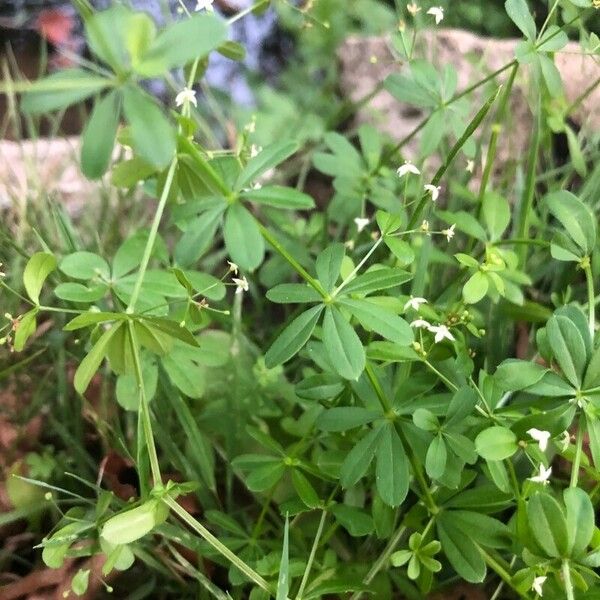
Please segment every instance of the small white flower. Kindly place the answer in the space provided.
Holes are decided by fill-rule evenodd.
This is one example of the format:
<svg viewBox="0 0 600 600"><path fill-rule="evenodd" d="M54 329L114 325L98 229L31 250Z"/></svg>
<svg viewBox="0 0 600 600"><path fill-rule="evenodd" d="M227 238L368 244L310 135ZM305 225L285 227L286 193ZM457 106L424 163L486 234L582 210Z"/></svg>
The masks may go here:
<svg viewBox="0 0 600 600"><path fill-rule="evenodd" d="M439 25L440 23L444 18L444 11L443 7L431 7L427 12L428 15L430 15L434 16L436 24Z"/></svg>
<svg viewBox="0 0 600 600"><path fill-rule="evenodd" d="M214 8L213 6L214 0L197 0L197 4L195 8L196 13L197 12L203 10L205 10L209 12L214 12Z"/></svg>
<svg viewBox="0 0 600 600"><path fill-rule="evenodd" d="M535 476L528 478L530 481L538 483L547 484L552 472L552 468L550 466L547 470L541 463L539 469L539 474Z"/></svg>
<svg viewBox="0 0 600 600"><path fill-rule="evenodd" d="M540 597L543 596L543 585L545 582L547 578L547 576L537 576L536 578L535 576L531 589L537 593Z"/></svg>
<svg viewBox="0 0 600 600"><path fill-rule="evenodd" d="M227 261L227 263L229 266L229 272L233 272L236 276L238 274L239 268L237 264L233 262L229 261Z"/></svg>
<svg viewBox="0 0 600 600"><path fill-rule="evenodd" d="M354 240L347 240L344 244L346 248L347 248L350 250L354 250L355 246L355 244Z"/></svg>
<svg viewBox="0 0 600 600"><path fill-rule="evenodd" d="M425 191L430 193L431 194L431 198L433 202L436 202L439 197L441 189L441 187L439 186L435 186L431 184L425 184L424 187Z"/></svg>
<svg viewBox="0 0 600 600"><path fill-rule="evenodd" d="M420 7L414 2L409 3L411 4L407 4L406 8L411 15L414 16L419 12L421 11L421 7Z"/></svg>
<svg viewBox="0 0 600 600"><path fill-rule="evenodd" d="M240 279L236 278L232 278L232 280L235 284L236 285L236 289L235 293L240 294L246 291L248 291L249 287L248 282L245 276L244 276Z"/></svg>
<svg viewBox="0 0 600 600"><path fill-rule="evenodd" d="M262 183L258 182L255 182L251 187L252 189L257 190L261 189L262 187Z"/></svg>
<svg viewBox="0 0 600 600"><path fill-rule="evenodd" d="M420 231L424 233L429 233L430 225L428 220L423 220L420 227Z"/></svg>
<svg viewBox="0 0 600 600"><path fill-rule="evenodd" d="M561 452L565 452L568 448L570 444L571 440L571 436L569 432L565 430L561 435L560 439L558 441L558 445Z"/></svg>
<svg viewBox="0 0 600 600"><path fill-rule="evenodd" d="M438 325L436 326L432 326L428 329L435 334L434 341L435 339L435 343L439 343L445 339L452 341L456 341L454 337L446 325Z"/></svg>
<svg viewBox="0 0 600 600"><path fill-rule="evenodd" d="M2 278L6 276L5 272L1 270L0 271L0 278ZM3 265L4 264L0 262L0 270Z"/></svg>
<svg viewBox="0 0 600 600"><path fill-rule="evenodd" d="M423 319L416 319L410 323L410 327L417 328L421 328L429 330L431 330L432 325L427 321Z"/></svg>
<svg viewBox="0 0 600 600"><path fill-rule="evenodd" d="M467 172L472 174L474 171L475 166L475 162L473 160L469 159L468 158L466 167L465 169Z"/></svg>
<svg viewBox="0 0 600 600"><path fill-rule="evenodd" d="M455 235L455 229L456 225L454 224L449 228L444 230L443 229L441 233L446 236L448 242L450 242Z"/></svg>
<svg viewBox="0 0 600 600"><path fill-rule="evenodd" d="M406 302L404 306L404 307L405 312L409 307L417 311L419 310L420 305L428 303L426 299L421 297L414 297L410 296L412 297Z"/></svg>
<svg viewBox="0 0 600 600"><path fill-rule="evenodd" d="M358 233L362 232L369 224L370 220L366 218L362 218L358 217L353 220L356 225Z"/></svg>
<svg viewBox="0 0 600 600"><path fill-rule="evenodd" d="M253 158L257 156L262 151L262 147L255 145L257 144L252 144L250 151L250 158Z"/></svg>
<svg viewBox="0 0 600 600"><path fill-rule="evenodd" d="M188 104L192 104L196 107L197 106L196 93L195 91L187 87L177 94L175 102L177 107L182 106Z"/></svg>
<svg viewBox="0 0 600 600"><path fill-rule="evenodd" d="M414 164L409 161L405 161L405 163L398 168L396 172L398 177L401 178L410 173L416 175L420 175L420 171Z"/></svg>
<svg viewBox="0 0 600 600"><path fill-rule="evenodd" d="M534 440L538 442L539 447L542 452L546 451L548 444L548 442L551 436L550 432L542 430L536 428L532 428L527 431L528 435Z"/></svg>

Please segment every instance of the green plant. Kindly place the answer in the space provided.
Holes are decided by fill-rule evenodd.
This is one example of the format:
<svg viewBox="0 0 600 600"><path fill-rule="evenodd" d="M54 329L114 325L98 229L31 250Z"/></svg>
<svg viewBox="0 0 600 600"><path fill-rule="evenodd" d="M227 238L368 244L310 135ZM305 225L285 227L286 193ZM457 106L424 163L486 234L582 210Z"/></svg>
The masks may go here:
<svg viewBox="0 0 600 600"><path fill-rule="evenodd" d="M456 91L456 72L413 56L415 30L395 33L394 48L410 65L405 74L391 74L382 85L398 98L427 112L424 121L407 140L388 140L366 124L350 135L316 130L316 138L270 140L258 149L261 132L253 120L239 130L233 149L212 148L203 137L201 107L193 90L211 51L239 56L239 49L227 41L227 23L212 14L197 13L158 32L149 18L119 5L101 13L81 8L95 63L14 88L24 93L20 109L32 117L94 97L82 141L81 166L88 178L100 178L109 170L111 183L131 203L140 181L147 196L157 199L149 230L134 228L115 242L84 245L75 234L77 227L61 212L56 249L40 234L21 274L8 265L1 287L20 302L19 317L8 316L4 343L23 353L42 343L32 338L40 321L56 315L57 354L77 363L70 400L78 407L95 377L101 382L104 402L122 407L96 418L103 444L132 458L139 480L139 496L126 500L94 483L89 467L57 485L42 480L61 468L39 469L17 481L45 487L59 517L41 543L44 564L58 569L68 557L105 556L101 576L134 569L137 563L173 584L175 597L197 597L174 574L182 573L197 582L200 597L302 599L363 596L420 598L457 578L526 599L596 597L600 538L595 522L600 454L600 351L596 337L597 223L595 196L559 174L541 150L557 126L555 99L563 93L552 55L566 44L568 32L593 10L588 2L555 2L539 29L524 0L507 0L506 12L525 37L514 60L464 91ZM532 73L537 123L531 152L521 169L519 193L495 184L492 169L516 74L527 67ZM186 75L173 104L180 109L163 108L144 91L143 82L178 68ZM322 213L302 187L312 167L333 179L334 198ZM490 140L477 193L467 191L462 161L479 157ZM599 172L572 133L570 170ZM527 349L515 360L511 334L515 323L527 324ZM419 163L404 163L405 144L421 133ZM72 579L72 591L81 596L89 586L90 570L82 567ZM471 92L485 87L487 100L473 111ZM439 155L439 168L430 178L424 160ZM310 10L283 5L280 9L310 19ZM192 497L202 508L193 514L184 498ZM116 142L129 150L113 162ZM557 473L556 456L570 466ZM502 90L496 79L509 72ZM347 107L331 117L337 124Z"/></svg>

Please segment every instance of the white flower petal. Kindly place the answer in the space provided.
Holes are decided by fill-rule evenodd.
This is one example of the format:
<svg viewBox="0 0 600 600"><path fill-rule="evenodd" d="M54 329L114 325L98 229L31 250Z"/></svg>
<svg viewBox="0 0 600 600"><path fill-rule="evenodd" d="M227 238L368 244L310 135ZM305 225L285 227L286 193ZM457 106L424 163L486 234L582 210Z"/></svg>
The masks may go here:
<svg viewBox="0 0 600 600"><path fill-rule="evenodd" d="M404 161L406 162L397 169L397 175L400 179L408 174L420 175L420 171L414 164L409 161Z"/></svg>
<svg viewBox="0 0 600 600"><path fill-rule="evenodd" d="M415 310L419 310L420 305L427 303L427 299L420 297L412 297L405 303L404 308L405 312L408 308L411 308Z"/></svg>
<svg viewBox="0 0 600 600"><path fill-rule="evenodd" d="M431 198L433 202L436 202L439 197L441 189L441 187L439 186L435 186L431 184L427 184L423 186L425 190L431 194Z"/></svg>
<svg viewBox="0 0 600 600"><path fill-rule="evenodd" d="M175 101L177 106L181 106L188 103L192 104L196 107L197 106L196 93L195 91L187 87L177 94Z"/></svg>
<svg viewBox="0 0 600 600"><path fill-rule="evenodd" d="M354 223L355 223L357 227L357 231L360 233L361 232L369 225L370 221L370 219L358 217L354 219Z"/></svg>
<svg viewBox="0 0 600 600"><path fill-rule="evenodd" d="M434 16L436 24L440 25L439 24L444 18L444 11L443 7L431 7L427 12L428 15L430 15Z"/></svg>
<svg viewBox="0 0 600 600"><path fill-rule="evenodd" d="M546 451L551 434L550 432L544 430L540 430L536 428L532 428L527 431L528 435L533 439L538 442L539 447L542 452Z"/></svg>
<svg viewBox="0 0 600 600"><path fill-rule="evenodd" d="M547 576L537 576L536 578L535 576L531 589L537 593L540 597L543 596L543 585L545 582L547 578Z"/></svg>

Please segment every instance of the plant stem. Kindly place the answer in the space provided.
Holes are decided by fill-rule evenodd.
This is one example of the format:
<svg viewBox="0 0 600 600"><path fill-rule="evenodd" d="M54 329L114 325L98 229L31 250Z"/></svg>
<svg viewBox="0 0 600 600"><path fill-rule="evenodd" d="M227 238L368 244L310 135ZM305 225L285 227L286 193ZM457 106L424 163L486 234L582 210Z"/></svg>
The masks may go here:
<svg viewBox="0 0 600 600"><path fill-rule="evenodd" d="M149 262L157 235L159 226L161 221L174 177L178 157L174 157L170 165L162 192L145 248L136 282L131 297L129 305L127 308L127 313L131 314L135 312L135 307Z"/></svg>
<svg viewBox="0 0 600 600"><path fill-rule="evenodd" d="M129 320L127 324L129 330L137 382L140 396L139 417L141 420L144 433L145 441L149 456L151 472L155 485L162 483L162 479L158 459L152 428L148 399L146 395L145 386L141 365L138 340L133 321Z"/></svg>
<svg viewBox="0 0 600 600"><path fill-rule="evenodd" d="M221 542L207 529L172 498L166 495L163 500L181 520L197 533L218 552L227 559L239 570L258 586L270 594L274 595L271 587L268 582Z"/></svg>
<svg viewBox="0 0 600 600"><path fill-rule="evenodd" d="M591 265L591 263L585 266L584 269L587 284L588 306L588 320L590 332L593 341L595 330L595 296L593 276Z"/></svg>
<svg viewBox="0 0 600 600"><path fill-rule="evenodd" d="M564 584L567 600L575 600L575 598L572 581L571 580L569 561L566 559L562 561L561 570L564 581Z"/></svg>
<svg viewBox="0 0 600 600"><path fill-rule="evenodd" d="M302 600L302 595L307 584L310 573L317 551L327 515L327 510L323 509L318 527L309 556L308 560L298 592L296 596L296 600Z"/></svg>
<svg viewBox="0 0 600 600"><path fill-rule="evenodd" d="M331 296L333 297L337 296L342 289L352 280L375 251L383 240L383 236L377 240L373 246L365 256L353 270L341 283L332 293Z"/></svg>
<svg viewBox="0 0 600 600"><path fill-rule="evenodd" d="M312 277L300 264L282 245L265 226L259 223L258 225L261 233L264 238L292 267L307 283L325 299L328 299L328 295L319 282L319 281Z"/></svg>
<svg viewBox="0 0 600 600"><path fill-rule="evenodd" d="M576 438L576 450L571 472L570 485L569 487L573 488L577 487L583 447L583 439L586 427L585 417L582 415L579 420Z"/></svg>
<svg viewBox="0 0 600 600"><path fill-rule="evenodd" d="M479 547L479 550L485 562L491 570L492 569L510 588L515 589L514 584L511 576L509 572L492 556L486 552L483 548ZM522 598L528 598L531 597L527 594L520 593L516 590Z"/></svg>

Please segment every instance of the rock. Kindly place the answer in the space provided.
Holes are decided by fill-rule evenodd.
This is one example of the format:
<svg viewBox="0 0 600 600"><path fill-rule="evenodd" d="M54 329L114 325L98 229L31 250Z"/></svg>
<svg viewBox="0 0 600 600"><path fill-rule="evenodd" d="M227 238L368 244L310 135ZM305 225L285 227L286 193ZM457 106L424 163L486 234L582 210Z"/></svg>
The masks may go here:
<svg viewBox="0 0 600 600"><path fill-rule="evenodd" d="M464 89L513 60L518 40L485 39L466 31L451 29L422 32L416 55L430 59L437 67L452 64L458 72L458 92ZM352 36L342 46L338 54L341 65L341 90L351 101L357 101L368 94L391 73L398 72L404 67L393 54L389 37L364 37ZM528 147L533 120L528 101L530 89L528 67L519 69L511 99L508 135L500 135L497 167L501 168L514 158L523 156ZM384 89L356 114L357 123L370 122L398 142L413 131L426 114L418 108L401 103ZM556 57L556 64L562 75L567 102L572 104L600 75L600 65L596 57L583 55L581 47L576 43L569 43ZM569 116L577 128L592 132L600 130L600 86L597 86ZM403 149L408 159L418 158L418 140L414 140ZM509 70L497 77L497 83L506 82ZM479 90L476 96L482 103L483 97Z"/></svg>

